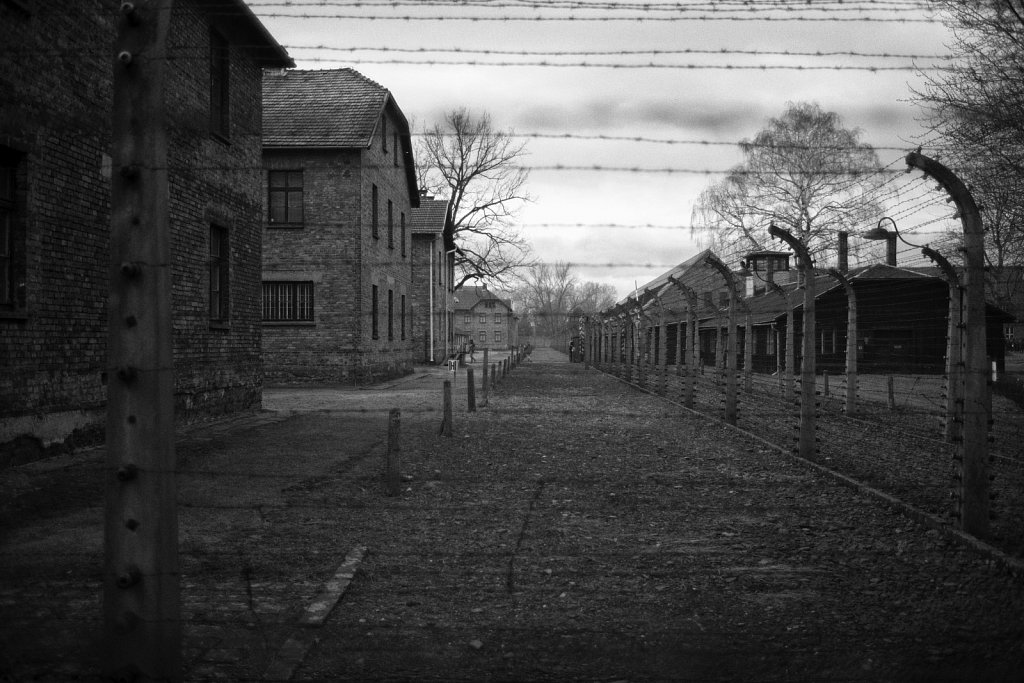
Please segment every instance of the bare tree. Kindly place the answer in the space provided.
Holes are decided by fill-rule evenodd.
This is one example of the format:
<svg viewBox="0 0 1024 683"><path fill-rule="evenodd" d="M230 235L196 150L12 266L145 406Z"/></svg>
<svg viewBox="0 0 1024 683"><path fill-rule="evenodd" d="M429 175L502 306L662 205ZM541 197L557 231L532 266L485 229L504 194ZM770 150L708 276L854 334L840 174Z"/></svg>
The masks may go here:
<svg viewBox="0 0 1024 683"><path fill-rule="evenodd" d="M693 209L692 222L694 232L704 243L724 256L770 247L768 228L772 222L791 231L814 254L827 256L837 249L837 231L857 228L882 213L876 194L882 183L877 155L871 146L860 142L860 130L844 128L839 114L824 111L815 103L790 103L781 117L772 119L752 140L744 140L740 145L745 160L722 180L708 187L700 196Z"/></svg>
<svg viewBox="0 0 1024 683"><path fill-rule="evenodd" d="M957 58L944 70L924 74L927 84L923 91L914 93L916 102L925 110L931 129L942 139L943 162L955 170L961 178L971 185L974 198L984 209L985 241L989 275L1004 281L1003 269L1024 264L1024 92L1024 3L1019 0L944 0L936 4L943 8L947 24L953 32L954 42L950 47ZM950 247L957 245L962 235L950 233Z"/></svg>
<svg viewBox="0 0 1024 683"><path fill-rule="evenodd" d="M543 263L535 264L522 272L516 298L520 301L521 310L534 325L538 334L553 339L564 337L567 323L566 318L574 303L574 293L579 283L570 264L558 261L553 264Z"/></svg>
<svg viewBox="0 0 1024 683"><path fill-rule="evenodd" d="M531 263L531 252L528 244L515 228L514 219L521 206L532 199L526 189L528 173L519 163L526 154L525 143L518 143L511 132L495 130L488 114L473 115L464 108L445 113L443 122L423 131L417 150L417 163L420 187L436 194L450 196L456 244L459 250L456 254L456 289L473 279L503 284L511 282L517 270Z"/></svg>
<svg viewBox="0 0 1024 683"><path fill-rule="evenodd" d="M513 297L523 325L542 337L546 337L558 344L572 336L579 323L579 317L590 315L613 305L617 298L615 289L611 285L593 282L580 282L571 263L557 262L553 264L538 263L523 271Z"/></svg>

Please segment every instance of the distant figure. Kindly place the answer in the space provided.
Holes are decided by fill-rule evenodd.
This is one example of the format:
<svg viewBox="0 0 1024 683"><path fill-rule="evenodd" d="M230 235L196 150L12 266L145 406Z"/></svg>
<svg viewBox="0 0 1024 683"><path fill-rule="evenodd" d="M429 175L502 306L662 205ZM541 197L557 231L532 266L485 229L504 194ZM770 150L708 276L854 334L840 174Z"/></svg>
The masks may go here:
<svg viewBox="0 0 1024 683"><path fill-rule="evenodd" d="M468 343L469 362L475 362L475 344L474 340L470 339Z"/></svg>
<svg viewBox="0 0 1024 683"><path fill-rule="evenodd" d="M575 362L575 345L574 341L570 341L569 348L569 352L570 362Z"/></svg>

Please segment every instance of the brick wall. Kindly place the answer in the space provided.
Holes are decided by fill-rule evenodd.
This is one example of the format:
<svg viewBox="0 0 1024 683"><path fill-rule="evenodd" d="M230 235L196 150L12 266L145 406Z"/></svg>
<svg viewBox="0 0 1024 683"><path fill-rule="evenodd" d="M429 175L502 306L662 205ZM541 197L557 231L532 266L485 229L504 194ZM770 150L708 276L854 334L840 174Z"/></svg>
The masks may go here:
<svg viewBox="0 0 1024 683"><path fill-rule="evenodd" d="M391 138L385 154L378 139L368 149L323 151L264 150L264 165L267 170L303 170L303 226L299 228L270 227L264 208L263 281L313 281L316 319L311 323L263 323L264 365L268 382L322 381L362 382L411 373L418 342L412 324L415 309L412 284L413 245L408 224L410 198L403 167L394 165ZM372 285L378 285L378 339L372 337ZM378 195L378 238L371 235L373 185ZM388 339L388 290L394 293L394 339ZM388 247L387 202L392 201L394 247ZM402 295L406 297L406 334L402 340L400 313ZM406 218L404 257L400 229L403 213ZM393 118L387 128L394 130Z"/></svg>
<svg viewBox="0 0 1024 683"><path fill-rule="evenodd" d="M416 313L413 323L414 338L421 344L416 350L417 360L430 361L430 339L433 332L434 361L439 362L444 358L446 349L444 341L444 321L440 314L444 309L444 290L438 279L438 274L443 273L444 253L443 241L440 234L417 234L413 240L412 272L414 309ZM433 292L433 312L431 308L431 292ZM433 329L431 330L431 317L433 317Z"/></svg>
<svg viewBox="0 0 1024 683"><path fill-rule="evenodd" d="M117 2L103 0L30 3L28 15L0 3L0 150L13 151L19 158L17 219L24 230L25 307L0 311L0 465L14 442L48 446L85 432L94 441L100 432L105 402L110 198L110 112L112 63L110 51L116 32ZM204 125L208 118L208 23L185 2L177 2L169 40L174 58L168 82L171 210L174 256L174 343L177 410L181 419L197 419L211 414L260 405L261 384L259 349L259 189L260 73L238 50L232 50L232 133L229 145L211 138ZM231 230L231 318L226 330L210 330L207 314L208 222L224 221Z"/></svg>

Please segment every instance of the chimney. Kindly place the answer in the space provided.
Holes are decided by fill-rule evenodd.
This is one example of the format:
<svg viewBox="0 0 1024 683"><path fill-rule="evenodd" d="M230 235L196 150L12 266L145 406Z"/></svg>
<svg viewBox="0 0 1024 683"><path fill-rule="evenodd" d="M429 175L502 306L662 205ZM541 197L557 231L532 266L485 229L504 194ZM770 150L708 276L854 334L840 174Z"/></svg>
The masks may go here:
<svg viewBox="0 0 1024 683"><path fill-rule="evenodd" d="M887 250L887 257L886 264L895 268L897 264L897 235L895 232L891 232L886 236Z"/></svg>
<svg viewBox="0 0 1024 683"><path fill-rule="evenodd" d="M838 231L838 271L843 274L848 272L848 231Z"/></svg>

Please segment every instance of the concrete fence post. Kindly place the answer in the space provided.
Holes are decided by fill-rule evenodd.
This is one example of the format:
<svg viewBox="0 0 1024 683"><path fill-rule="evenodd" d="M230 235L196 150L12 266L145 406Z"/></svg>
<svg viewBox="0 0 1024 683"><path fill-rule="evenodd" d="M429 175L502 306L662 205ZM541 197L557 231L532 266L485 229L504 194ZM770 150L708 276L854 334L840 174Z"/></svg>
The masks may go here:
<svg viewBox="0 0 1024 683"><path fill-rule="evenodd" d="M474 369L471 367L467 367L467 412L476 412L475 386Z"/></svg>

